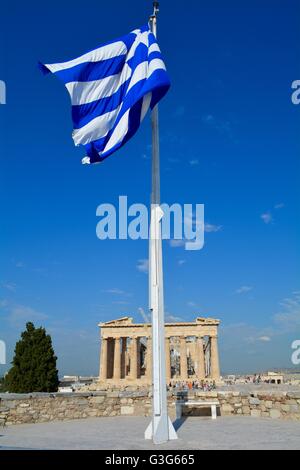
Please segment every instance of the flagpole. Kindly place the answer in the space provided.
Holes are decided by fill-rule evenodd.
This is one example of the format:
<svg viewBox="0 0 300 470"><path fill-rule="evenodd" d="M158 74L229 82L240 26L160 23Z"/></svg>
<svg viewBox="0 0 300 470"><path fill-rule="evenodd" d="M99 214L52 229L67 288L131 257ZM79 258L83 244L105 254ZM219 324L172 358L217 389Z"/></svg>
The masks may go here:
<svg viewBox="0 0 300 470"><path fill-rule="evenodd" d="M177 439L176 433L168 415L167 408L166 363L165 365L165 333L164 310L163 275L162 254L161 225L161 220L163 213L160 207L160 169L159 136L158 105L156 105L151 114L152 138L152 182L151 205L150 231L149 248L149 303L152 319L152 420L145 432L145 439L152 439L155 444L160 444L171 439ZM153 2L154 11L150 19L151 31L157 37L157 17L159 10L159 2Z"/></svg>

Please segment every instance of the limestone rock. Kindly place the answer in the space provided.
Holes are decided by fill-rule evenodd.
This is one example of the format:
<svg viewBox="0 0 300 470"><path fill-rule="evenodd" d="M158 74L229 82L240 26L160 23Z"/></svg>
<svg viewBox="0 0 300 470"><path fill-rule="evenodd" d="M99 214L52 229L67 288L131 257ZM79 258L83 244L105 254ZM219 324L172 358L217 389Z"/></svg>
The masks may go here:
<svg viewBox="0 0 300 470"><path fill-rule="evenodd" d="M248 415L250 414L250 407L248 406L243 406L242 409L243 414Z"/></svg>
<svg viewBox="0 0 300 470"><path fill-rule="evenodd" d="M261 401L257 398L253 397L250 397L249 400L249 404L252 405L256 405L254 406L260 405Z"/></svg>
<svg viewBox="0 0 300 470"><path fill-rule="evenodd" d="M104 402L105 401L105 397L103 396L95 396L97 397L92 397L90 400L91 403L94 404L100 404Z"/></svg>
<svg viewBox="0 0 300 470"><path fill-rule="evenodd" d="M132 415L134 412L134 407L132 406L121 406L121 415Z"/></svg>
<svg viewBox="0 0 300 470"><path fill-rule="evenodd" d="M224 412L226 414L231 414L234 410L233 406L229 404L223 404L221 407L222 412Z"/></svg>
<svg viewBox="0 0 300 470"><path fill-rule="evenodd" d="M271 409L270 412L270 416L272 419L276 419L281 417L281 412L277 409Z"/></svg>
<svg viewBox="0 0 300 470"><path fill-rule="evenodd" d="M250 415L251 413L251 417L261 417L261 411L257 409L252 409Z"/></svg>

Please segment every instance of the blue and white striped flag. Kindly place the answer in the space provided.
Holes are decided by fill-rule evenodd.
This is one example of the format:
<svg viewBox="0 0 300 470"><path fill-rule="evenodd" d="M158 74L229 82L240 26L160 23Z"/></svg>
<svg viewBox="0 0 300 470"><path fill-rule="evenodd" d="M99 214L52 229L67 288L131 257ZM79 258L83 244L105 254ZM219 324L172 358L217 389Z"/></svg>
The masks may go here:
<svg viewBox="0 0 300 470"><path fill-rule="evenodd" d="M72 107L72 117L74 126L73 139L76 146L84 145L87 155L81 162L86 163L93 163L100 162L122 146L134 135L148 110L153 108L169 89L170 81L156 39L147 25L114 41L101 46L73 60L67 62L54 64L40 64L43 73L53 73L64 82L71 97Z"/></svg>

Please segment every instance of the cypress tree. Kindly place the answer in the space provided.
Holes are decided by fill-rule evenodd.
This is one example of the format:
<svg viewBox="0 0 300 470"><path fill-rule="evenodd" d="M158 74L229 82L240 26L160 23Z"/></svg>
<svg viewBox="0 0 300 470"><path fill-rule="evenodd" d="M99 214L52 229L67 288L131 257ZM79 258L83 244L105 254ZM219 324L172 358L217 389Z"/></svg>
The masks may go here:
<svg viewBox="0 0 300 470"><path fill-rule="evenodd" d="M0 393L6 392L7 390L5 385L5 381L4 377L0 377Z"/></svg>
<svg viewBox="0 0 300 470"><path fill-rule="evenodd" d="M26 329L21 335L21 339L16 344L14 357L11 368L5 378L5 383L9 392L16 393L45 392L53 392L57 391L58 385L58 372L56 368L57 357L55 356L50 335L46 335L46 330L41 327L36 329L33 323L29 322L26 325Z"/></svg>

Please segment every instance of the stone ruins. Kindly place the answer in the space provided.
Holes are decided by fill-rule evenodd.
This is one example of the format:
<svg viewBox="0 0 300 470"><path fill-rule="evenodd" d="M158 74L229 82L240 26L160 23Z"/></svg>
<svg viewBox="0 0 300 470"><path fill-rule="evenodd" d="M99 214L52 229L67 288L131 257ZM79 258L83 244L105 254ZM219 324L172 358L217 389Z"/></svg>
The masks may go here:
<svg viewBox="0 0 300 470"><path fill-rule="evenodd" d="M151 361L151 339L152 331L151 324L141 324L133 323L133 318L126 317L99 324L101 340L100 367L99 382L119 386L128 384L137 385L150 385L152 380ZM197 317L194 322L166 323L165 327L166 375L167 383L176 381L197 380L205 380L218 382L220 378L220 373L218 349L218 327L221 321L214 319Z"/></svg>

